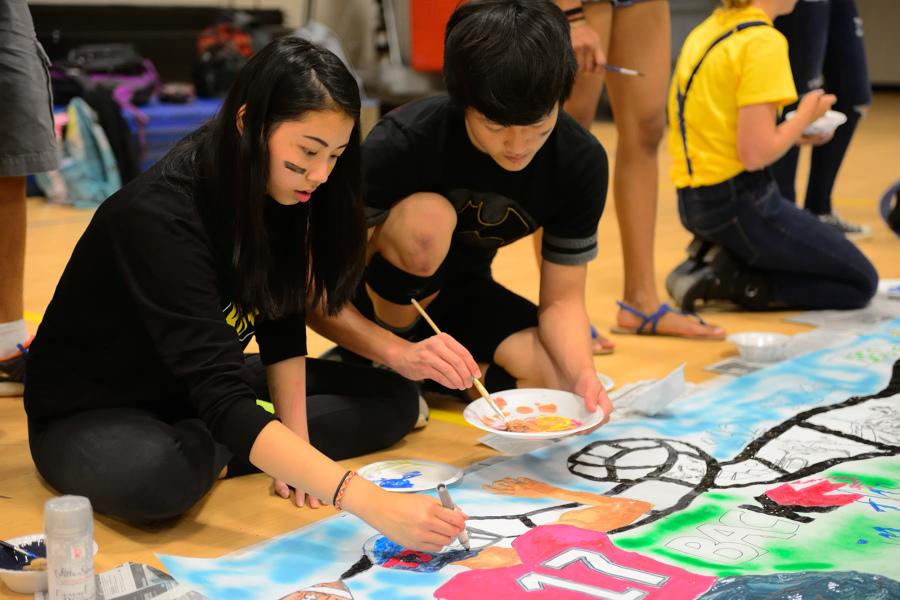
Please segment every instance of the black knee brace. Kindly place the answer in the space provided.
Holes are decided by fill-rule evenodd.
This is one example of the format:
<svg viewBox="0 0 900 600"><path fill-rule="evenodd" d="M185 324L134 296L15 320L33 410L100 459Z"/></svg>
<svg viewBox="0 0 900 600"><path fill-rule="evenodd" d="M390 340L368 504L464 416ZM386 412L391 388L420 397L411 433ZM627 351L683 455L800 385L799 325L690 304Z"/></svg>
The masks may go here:
<svg viewBox="0 0 900 600"><path fill-rule="evenodd" d="M365 281L372 290L387 301L402 305L410 304L410 299L422 300L443 288L444 277L444 268L442 264L432 276L422 277L414 275L402 270L389 262L379 253L374 253L365 271Z"/></svg>

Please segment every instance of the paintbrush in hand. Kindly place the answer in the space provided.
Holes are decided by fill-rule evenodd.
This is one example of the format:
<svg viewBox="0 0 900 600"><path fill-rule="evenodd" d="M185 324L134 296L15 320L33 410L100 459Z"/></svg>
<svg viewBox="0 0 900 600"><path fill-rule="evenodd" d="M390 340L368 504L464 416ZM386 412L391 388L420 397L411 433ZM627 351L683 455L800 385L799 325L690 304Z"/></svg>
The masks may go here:
<svg viewBox="0 0 900 600"><path fill-rule="evenodd" d="M484 399L502 421L504 430L510 430L510 426L505 414L499 409L493 401L488 392L478 378L473 376L472 379L473 384ZM441 331L421 306L414 298L410 301L422 317L430 326L436 334L441 334Z"/></svg>

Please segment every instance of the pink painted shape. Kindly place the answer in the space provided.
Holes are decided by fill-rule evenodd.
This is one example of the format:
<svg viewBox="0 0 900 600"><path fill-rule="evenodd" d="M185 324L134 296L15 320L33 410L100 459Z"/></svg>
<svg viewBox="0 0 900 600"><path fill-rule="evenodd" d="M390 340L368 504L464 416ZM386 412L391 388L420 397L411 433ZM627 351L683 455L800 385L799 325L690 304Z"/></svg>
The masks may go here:
<svg viewBox="0 0 900 600"><path fill-rule="evenodd" d="M460 573L435 591L434 597L443 600L464 600L474 598L490 598L494 600L517 599L573 600L591 597L585 593L546 583L549 577L559 581L620 593L630 589L645 591L644 600L671 600L694 599L712 586L717 578L692 573L643 555L618 549L605 534L566 525L546 525L536 527L513 541L512 545L522 559L522 564L495 569L473 570ZM543 564L572 549L599 553L615 565L644 572L657 581L657 585L622 578L599 571L580 560L574 561L558 569ZM527 590L521 581L535 581L535 576L542 577L545 584L542 589Z"/></svg>
<svg viewBox="0 0 900 600"><path fill-rule="evenodd" d="M814 484L798 488L790 483L783 484L764 493L773 501L782 505L805 506L809 507L820 506L844 506L864 497L858 494L831 493L845 486L845 483L833 483L826 480L821 480Z"/></svg>

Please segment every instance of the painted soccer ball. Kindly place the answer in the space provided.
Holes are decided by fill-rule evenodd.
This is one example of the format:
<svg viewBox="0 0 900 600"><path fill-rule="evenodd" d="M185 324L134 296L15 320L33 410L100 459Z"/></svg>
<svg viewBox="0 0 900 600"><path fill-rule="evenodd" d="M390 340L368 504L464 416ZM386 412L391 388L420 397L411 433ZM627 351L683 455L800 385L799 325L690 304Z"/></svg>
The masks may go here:
<svg viewBox="0 0 900 600"><path fill-rule="evenodd" d="M612 496L620 496L650 502L654 505L655 512L669 509L676 505L686 505L693 496L689 493L707 488L719 469L716 460L698 447L678 440L629 438L594 442L568 458L568 468L571 473L589 480L616 484L602 493ZM661 497L672 500L668 505L660 505Z"/></svg>

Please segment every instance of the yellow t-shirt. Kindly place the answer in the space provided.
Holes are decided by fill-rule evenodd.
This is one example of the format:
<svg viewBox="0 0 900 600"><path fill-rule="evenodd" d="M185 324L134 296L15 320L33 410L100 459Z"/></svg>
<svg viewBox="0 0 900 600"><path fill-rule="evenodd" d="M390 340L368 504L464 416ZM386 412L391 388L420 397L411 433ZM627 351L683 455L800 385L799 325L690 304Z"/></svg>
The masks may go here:
<svg viewBox="0 0 900 600"><path fill-rule="evenodd" d="M675 68L668 103L669 129L669 148L673 159L672 178L677 188L713 185L731 178L746 170L737 155L737 121L739 108L748 105L774 103L780 108L797 100L797 94L793 81L786 38L771 25L771 21L761 9L752 6L741 9L718 9L690 33L683 46ZM678 117L677 89L684 90L691 73L713 41L730 29L749 21L764 21L770 25L750 27L732 35L720 43L707 55L694 78L685 103L685 115L687 146L694 175L689 175Z"/></svg>

